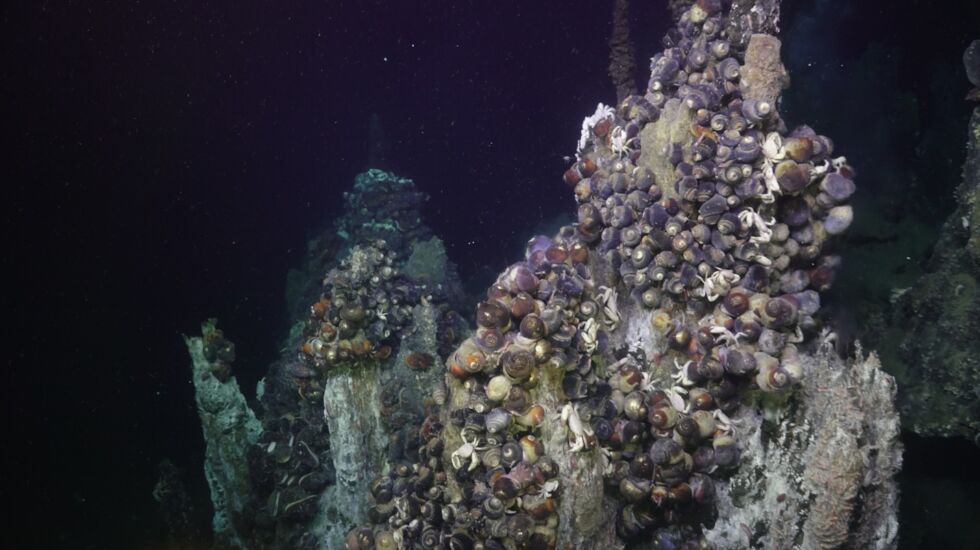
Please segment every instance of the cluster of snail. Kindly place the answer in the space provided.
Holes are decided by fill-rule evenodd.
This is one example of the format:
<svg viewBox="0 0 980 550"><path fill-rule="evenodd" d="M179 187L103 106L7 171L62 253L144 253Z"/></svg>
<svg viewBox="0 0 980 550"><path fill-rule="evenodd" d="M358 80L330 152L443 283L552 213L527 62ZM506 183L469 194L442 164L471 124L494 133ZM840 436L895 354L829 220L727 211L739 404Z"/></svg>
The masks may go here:
<svg viewBox="0 0 980 550"><path fill-rule="evenodd" d="M204 324L203 337L203 352L204 356L211 366L211 374L221 382L226 382L230 379L232 371L232 364L235 359L235 344L225 338L223 331L215 326L215 319Z"/></svg>
<svg viewBox="0 0 980 550"><path fill-rule="evenodd" d="M425 444L419 449L419 463L397 465L390 474L375 479L371 484L369 520L381 527L362 526L349 532L345 542L347 550L388 549L397 548L471 550L475 548L494 550L509 548L552 548L556 523L554 500L548 492L556 485L557 465L544 454L543 445L530 434L505 441L504 430L489 432L495 421L475 415L454 415L452 422L467 434L466 452L454 452L446 465L446 445L440 434L437 415L429 416L421 431ZM547 518L552 518L548 530L540 526ZM512 506L515 501L521 503L517 510ZM476 477L477 467L482 476Z"/></svg>
<svg viewBox="0 0 980 550"><path fill-rule="evenodd" d="M576 163L563 175L578 200L578 223L562 228L554 238L537 236L528 243L525 260L506 269L476 308L477 331L451 355L441 435L430 438L422 462L406 469L406 477L428 479L407 498L371 495L377 507L395 501L380 530L363 527L351 532L347 548L381 547L381 534L398 548L553 548L556 543L558 484L557 465L536 436L545 422L562 422L568 431L567 452L601 453L610 494L619 502L616 531L625 541L649 537L666 547L699 547L701 525L711 521L716 478L737 465L740 453L731 417L738 414L744 392L775 392L798 382L804 375L796 345L816 327L819 293L832 283L840 258L826 253L827 245L851 223L852 170L842 158L832 159L833 142L803 126L785 135L774 104L742 95L740 84L741 56L725 38L718 2L702 1L691 7L665 41L668 49L653 58L647 94L628 97L615 109L602 106L584 122ZM666 109L680 105L691 114L690 139L651 153L665 156L673 168L672 181L657 181L654 170L643 165L642 130ZM663 353L651 355L614 334L637 311L649 316L649 330L664 343ZM545 380L561 379L557 397ZM390 477L375 486L387 488L399 482ZM428 504L448 513L423 512Z"/></svg>
<svg viewBox="0 0 980 550"><path fill-rule="evenodd" d="M314 367L326 369L339 364L365 359L387 359L393 351L389 342L412 322L412 308L423 299L420 287L400 275L394 254L382 239L367 245L356 245L338 267L330 271L324 280L322 297L310 307L312 313L305 333L306 338L302 345L303 354L309 358ZM303 372L293 373L299 379Z"/></svg>
<svg viewBox="0 0 980 550"><path fill-rule="evenodd" d="M385 240L390 250L407 250L413 241L431 238L431 229L422 223L421 208L428 199L428 195L418 189L413 181L379 169L370 169L356 176L353 190L344 193L344 214L337 222L334 232L353 244Z"/></svg>

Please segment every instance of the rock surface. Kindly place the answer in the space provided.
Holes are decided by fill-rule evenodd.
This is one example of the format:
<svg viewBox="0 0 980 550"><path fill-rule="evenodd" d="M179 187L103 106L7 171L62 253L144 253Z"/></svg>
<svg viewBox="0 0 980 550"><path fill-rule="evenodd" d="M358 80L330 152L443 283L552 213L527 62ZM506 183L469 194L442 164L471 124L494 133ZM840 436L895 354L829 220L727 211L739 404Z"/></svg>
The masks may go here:
<svg viewBox="0 0 980 550"><path fill-rule="evenodd" d="M826 345L817 354L803 356L808 375L801 387L783 403L761 401L761 411L743 415L735 425L741 441L745 442L742 466L719 492L718 521L706 536L718 548L894 548L897 544L898 487L894 478L901 466L900 424L894 405L896 386L894 378L883 371L876 355L843 361Z"/></svg>
<svg viewBox="0 0 980 550"><path fill-rule="evenodd" d="M965 437L980 445L980 340L976 337L980 329L980 178L980 108L975 108L970 121L967 148L967 158L963 171L963 180L957 191L957 207L943 226L926 274L910 287L902 290L894 304L888 340L895 352L882 356L885 367L899 379L899 405L906 427L922 436Z"/></svg>
<svg viewBox="0 0 980 550"><path fill-rule="evenodd" d="M247 548L246 540L238 527L241 516L254 496L250 483L251 476L246 454L248 448L255 444L262 427L244 398L234 377L223 382L212 374L213 363L205 357L203 339L199 337L185 337L185 341L192 360L192 379L195 390L195 398L206 445L204 469L214 509L213 528L217 542L236 548Z"/></svg>

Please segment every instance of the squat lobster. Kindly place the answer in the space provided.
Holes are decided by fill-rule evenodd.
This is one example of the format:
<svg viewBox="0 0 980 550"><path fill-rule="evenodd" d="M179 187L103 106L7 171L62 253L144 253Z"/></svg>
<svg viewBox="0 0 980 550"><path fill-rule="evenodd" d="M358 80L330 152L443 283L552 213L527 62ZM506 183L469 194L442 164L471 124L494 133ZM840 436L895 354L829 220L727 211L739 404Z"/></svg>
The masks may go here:
<svg viewBox="0 0 980 550"><path fill-rule="evenodd" d="M572 403L566 403L561 412L561 420L567 424L572 440L570 448L570 452L578 452L591 447L595 440L594 434L590 426L586 426L582 421Z"/></svg>

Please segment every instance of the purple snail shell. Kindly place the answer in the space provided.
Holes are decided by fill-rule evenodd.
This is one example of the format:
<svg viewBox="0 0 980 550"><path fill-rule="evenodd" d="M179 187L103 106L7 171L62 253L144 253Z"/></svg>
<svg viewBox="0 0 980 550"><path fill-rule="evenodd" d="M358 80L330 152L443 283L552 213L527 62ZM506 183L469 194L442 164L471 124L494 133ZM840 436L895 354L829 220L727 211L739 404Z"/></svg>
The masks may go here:
<svg viewBox="0 0 980 550"><path fill-rule="evenodd" d="M491 496L485 500L484 500L482 508L483 508L484 516L491 519L498 519L503 516L505 509L504 502L495 496Z"/></svg>
<svg viewBox="0 0 980 550"><path fill-rule="evenodd" d="M748 310L750 300L748 295L744 290L738 289L733 289L722 299L721 308L726 314L732 317L739 317Z"/></svg>
<svg viewBox="0 0 980 550"><path fill-rule="evenodd" d="M545 250L545 258L548 263L555 264L565 263L569 256L568 250L565 246L558 244L553 244L546 249Z"/></svg>
<svg viewBox="0 0 980 550"><path fill-rule="evenodd" d="M528 379L535 366L535 361L532 353L524 350L515 350L505 352L501 358L504 374L513 381L519 383Z"/></svg>
<svg viewBox="0 0 980 550"><path fill-rule="evenodd" d="M799 304L799 311L801 315L815 315L820 308L820 296L818 292L814 290L804 290L804 291L794 294L794 297Z"/></svg>
<svg viewBox="0 0 980 550"><path fill-rule="evenodd" d="M730 43L724 40L716 40L710 43L710 50L716 59L722 60L728 56L731 50Z"/></svg>
<svg viewBox="0 0 980 550"><path fill-rule="evenodd" d="M784 193L791 194L798 193L810 183L810 178L812 170L812 166L805 163L800 163L790 160L785 160L777 164L774 171L777 182L779 186Z"/></svg>
<svg viewBox="0 0 980 550"><path fill-rule="evenodd" d="M504 329L510 325L510 313L507 309L497 302L493 301L484 301L477 304L477 323L480 327L489 328L497 328Z"/></svg>
<svg viewBox="0 0 980 550"><path fill-rule="evenodd" d="M609 440L612 435L613 430L612 425L606 418L598 416L593 416L590 421L592 429L598 440L604 442Z"/></svg>
<svg viewBox="0 0 980 550"><path fill-rule="evenodd" d="M691 228L691 233L694 238L698 243L703 244L710 242L711 234L711 230L709 226L702 223L700 223Z"/></svg>
<svg viewBox="0 0 980 550"><path fill-rule="evenodd" d="M637 444L645 431L642 424L634 421L620 419L616 419L612 422L613 426L613 433L610 439L610 443L616 448L620 448L623 446Z"/></svg>
<svg viewBox="0 0 980 550"><path fill-rule="evenodd" d="M738 461L739 453L736 441L730 436L721 436L715 438L712 444L714 451L714 461L716 465L722 468L735 465Z"/></svg>
<svg viewBox="0 0 980 550"><path fill-rule="evenodd" d="M748 98L742 102L741 113L748 121L754 124L758 124L768 117L773 112L772 105L768 102L752 98Z"/></svg>
<svg viewBox="0 0 980 550"><path fill-rule="evenodd" d="M526 338L533 340L538 340L542 338L546 335L546 326L539 316L533 313L530 313L523 318L520 324L520 334Z"/></svg>
<svg viewBox="0 0 980 550"><path fill-rule="evenodd" d="M675 215L672 215L667 221L664 226L664 232L669 236L675 235L679 232L684 229L685 220Z"/></svg>
<svg viewBox="0 0 980 550"><path fill-rule="evenodd" d="M621 228L633 223L634 219L633 215L633 211L629 206L623 205L617 205L611 209L609 217L609 224L616 228Z"/></svg>
<svg viewBox="0 0 980 550"><path fill-rule="evenodd" d="M511 413L502 408L494 408L485 415L484 420L486 429L490 434L504 432L511 425Z"/></svg>
<svg viewBox="0 0 980 550"><path fill-rule="evenodd" d="M693 244L694 238L692 232L686 230L675 235L671 241L671 248L678 253L682 253L686 250Z"/></svg>
<svg viewBox="0 0 980 550"><path fill-rule="evenodd" d="M737 165L730 165L724 169L721 175L723 181L731 185L736 185L741 182L744 177L744 173L741 166Z"/></svg>
<svg viewBox="0 0 980 550"><path fill-rule="evenodd" d="M737 376L743 376L752 372L756 369L756 361L752 354L733 348L722 348L726 352L719 355L727 373Z"/></svg>
<svg viewBox="0 0 980 550"><path fill-rule="evenodd" d="M638 477L626 476L620 481L619 488L619 493L627 502L634 503L638 503L644 501L648 498L653 482L649 479L643 479Z"/></svg>
<svg viewBox="0 0 980 550"><path fill-rule="evenodd" d="M662 108L666 102L666 95L661 91L653 91L651 90L646 93L644 97L655 107Z"/></svg>
<svg viewBox="0 0 980 550"><path fill-rule="evenodd" d="M563 378L562 387L565 394L569 399L581 399L587 397L589 388L588 385L582 377L574 373L569 373Z"/></svg>
<svg viewBox="0 0 980 550"><path fill-rule="evenodd" d="M621 231L613 227L607 227L601 232L600 242L596 249L601 253L609 252L617 249L622 241L621 240Z"/></svg>
<svg viewBox="0 0 980 550"><path fill-rule="evenodd" d="M526 246L526 256L530 256L534 251L545 251L554 244L551 238L543 235L537 235L529 240Z"/></svg>
<svg viewBox="0 0 980 550"><path fill-rule="evenodd" d="M646 267L649 264L653 257L653 253L649 247L643 244L639 244L633 251L630 258L632 265L638 269Z"/></svg>
<svg viewBox="0 0 980 550"><path fill-rule="evenodd" d="M709 200L703 203L699 209L699 215L707 224L712 225L716 223L723 213L727 211L727 202L723 196L715 194Z"/></svg>
<svg viewBox="0 0 980 550"><path fill-rule="evenodd" d="M642 237L642 233L638 226L628 226L619 231L618 238L624 245L632 247L637 245Z"/></svg>
<svg viewBox="0 0 980 550"><path fill-rule="evenodd" d="M667 430L673 428L678 420L679 414L672 406L668 405L648 409L648 423L658 430ZM651 454L651 459L658 463L657 457ZM651 453L653 452L651 448Z"/></svg>
<svg viewBox="0 0 980 550"><path fill-rule="evenodd" d="M559 348L568 348L574 340L577 330L573 325L567 324L562 324L560 328L554 333L549 338L553 345Z"/></svg>
<svg viewBox="0 0 980 550"><path fill-rule="evenodd" d="M579 202L584 202L590 199L595 191L593 190L591 179L587 178L579 181L574 184L574 194Z"/></svg>
<svg viewBox="0 0 980 550"><path fill-rule="evenodd" d="M666 84L672 81L680 68L680 64L678 60L672 56L665 53L663 54L658 54L651 59L651 74L648 88L652 92L657 92L663 90Z"/></svg>
<svg viewBox="0 0 980 550"><path fill-rule="evenodd" d="M511 387L503 401L503 407L514 414L524 414L531 404L530 397L525 389L519 386L511 386Z"/></svg>
<svg viewBox="0 0 980 550"><path fill-rule="evenodd" d="M510 302L510 312L513 317L517 319L520 319L531 313L537 312L539 306L534 298L526 292L517 292Z"/></svg>
<svg viewBox="0 0 980 550"><path fill-rule="evenodd" d="M768 392L772 392L780 390L788 386L793 382L792 378L786 370L781 366L775 366L777 367L761 369L756 376L756 382L761 390Z"/></svg>
<svg viewBox="0 0 980 550"><path fill-rule="evenodd" d="M704 504L711 501L714 497L714 483L710 476L700 473L694 473L688 482L693 500L699 504Z"/></svg>
<svg viewBox="0 0 980 550"><path fill-rule="evenodd" d="M647 288L641 295L640 299L644 306L648 308L655 308L659 306L661 302L661 294L656 288Z"/></svg>
<svg viewBox="0 0 980 550"><path fill-rule="evenodd" d="M292 377L302 379L312 378L316 375L316 371L300 362L291 362L287 364L285 371Z"/></svg>
<svg viewBox="0 0 980 550"><path fill-rule="evenodd" d="M692 157L695 162L698 162L713 158L717 150L717 142L707 134L701 134L692 145Z"/></svg>
<svg viewBox="0 0 980 550"><path fill-rule="evenodd" d="M761 155L761 145L757 139L750 135L746 135L741 137L733 152L733 157L739 162L750 163L755 161Z"/></svg>
<svg viewBox="0 0 980 550"><path fill-rule="evenodd" d="M689 401L691 406L694 411L709 411L715 408L715 403L714 398L709 391L703 388L695 387L689 393ZM706 364L710 362L707 358L700 364ZM696 369L696 372L701 372L701 369ZM720 363L717 364L720 368Z"/></svg>
<svg viewBox="0 0 980 550"><path fill-rule="evenodd" d="M809 126L805 124L803 124L796 127L788 133L788 138L796 138L803 137L812 139L817 136L816 132Z"/></svg>
<svg viewBox="0 0 980 550"><path fill-rule="evenodd" d="M493 352L502 348L505 342L504 334L498 328L486 328L480 327L477 331L474 339L478 347L485 352Z"/></svg>
<svg viewBox="0 0 980 550"><path fill-rule="evenodd" d="M853 209L849 204L832 208L828 213L824 221L824 230L831 235L840 235L849 227L853 220Z"/></svg>
<svg viewBox="0 0 980 550"><path fill-rule="evenodd" d="M717 67L718 73L726 80L735 82L740 78L741 70L738 60L731 57L727 57L718 62Z"/></svg>
<svg viewBox="0 0 980 550"><path fill-rule="evenodd" d="M765 292L769 285L769 274L766 268L758 264L754 264L748 268L746 272L742 277L741 286L751 292Z"/></svg>
<svg viewBox="0 0 980 550"><path fill-rule="evenodd" d="M610 177L610 184L614 192L614 193L621 194L626 192L629 182L629 177L620 172L614 172ZM616 161L614 161L614 167Z"/></svg>
<svg viewBox="0 0 980 550"><path fill-rule="evenodd" d="M638 454L629 462L629 475L645 479L649 479L653 477L654 471L654 465L647 454Z"/></svg>
<svg viewBox="0 0 980 550"><path fill-rule="evenodd" d="M724 235L728 235L740 232L741 230L741 222L737 214L730 212L726 212L717 222L717 229L720 234Z"/></svg>
<svg viewBox="0 0 980 550"><path fill-rule="evenodd" d="M810 215L811 211L806 201L801 197L789 197L781 203L779 210L779 220L791 228L797 228L806 226L810 220Z"/></svg>
<svg viewBox="0 0 980 550"><path fill-rule="evenodd" d="M714 36L719 32L721 25L718 17L706 19L702 25L702 35L709 39Z"/></svg>
<svg viewBox="0 0 980 550"><path fill-rule="evenodd" d="M523 450L519 443L511 441L504 444L501 451L501 464L508 468L512 467L523 459Z"/></svg>
<svg viewBox="0 0 980 550"><path fill-rule="evenodd" d="M586 237L592 234L598 235L598 233L601 229L601 215L598 209L590 203L584 203L579 206L577 213L579 223L578 227L578 231L581 236Z"/></svg>
<svg viewBox="0 0 980 550"><path fill-rule="evenodd" d="M757 344L759 351L772 355L778 354L785 346L787 342L787 336L781 332L766 328L764 328L761 333Z"/></svg>
<svg viewBox="0 0 980 550"><path fill-rule="evenodd" d="M797 269L783 274L780 279L780 287L783 292L790 293L795 293L800 292L807 288L810 282L808 273L804 270Z"/></svg>
<svg viewBox="0 0 980 550"><path fill-rule="evenodd" d="M636 212L643 212L648 207L651 202L649 194L645 192L637 190L635 190L628 193L624 201L624 205Z"/></svg>
<svg viewBox="0 0 980 550"><path fill-rule="evenodd" d="M557 281L557 290L569 296L578 296L583 293L585 286L585 282L583 278L573 271L566 270L559 274Z"/></svg>
<svg viewBox="0 0 980 550"><path fill-rule="evenodd" d="M717 113L712 116L709 123L712 130L716 132L720 132L724 131L728 123L728 118L725 114L721 113Z"/></svg>
<svg viewBox="0 0 980 550"><path fill-rule="evenodd" d="M641 191L649 191L651 186L655 183L655 178L652 170L646 167L638 167L633 170L634 186Z"/></svg>
<svg viewBox="0 0 980 550"><path fill-rule="evenodd" d="M537 288L538 284L538 280L530 266L525 263L518 263L511 266L504 274L500 283L512 293L525 292L533 293Z"/></svg>
<svg viewBox="0 0 980 550"><path fill-rule="evenodd" d="M737 240L734 235L727 235L719 231L712 231L711 245L715 248L723 252L729 252L737 242Z"/></svg>
<svg viewBox="0 0 980 550"><path fill-rule="evenodd" d="M830 157L833 152L834 146L833 142L829 137L821 135L817 135L811 138L813 146L813 156L818 159L824 159Z"/></svg>
<svg viewBox="0 0 980 550"><path fill-rule="evenodd" d="M687 55L687 68L688 72L699 71L703 69L707 64L709 58L706 49L694 47Z"/></svg>
<svg viewBox="0 0 980 550"><path fill-rule="evenodd" d="M792 326L796 322L799 310L799 306L796 301L792 296L784 295L768 300L764 308L763 320L772 327L781 328Z"/></svg>
<svg viewBox="0 0 980 550"><path fill-rule="evenodd" d="M748 179L744 179L736 186L735 191L736 195L744 200L760 196L766 191L766 187L761 175L761 174L754 172Z"/></svg>
<svg viewBox="0 0 980 550"><path fill-rule="evenodd" d="M789 137L783 141L783 148L788 158L800 163L809 161L812 158L814 149L812 140L806 137Z"/></svg>

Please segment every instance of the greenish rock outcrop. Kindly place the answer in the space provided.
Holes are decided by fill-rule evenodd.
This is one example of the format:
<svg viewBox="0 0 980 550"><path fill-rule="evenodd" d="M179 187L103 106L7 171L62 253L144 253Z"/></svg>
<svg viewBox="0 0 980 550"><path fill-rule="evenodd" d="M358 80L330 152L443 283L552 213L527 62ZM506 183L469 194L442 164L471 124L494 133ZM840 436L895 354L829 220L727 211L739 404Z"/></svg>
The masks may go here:
<svg viewBox="0 0 980 550"><path fill-rule="evenodd" d="M980 109L975 109L970 122L967 147L967 158L963 171L963 180L957 191L957 207L943 226L925 275L906 289L901 289L893 306L892 317L887 337L895 352L883 357L883 364L899 379L899 405L906 428L924 436L962 436L980 444L980 339L976 338L980 330L980 160Z"/></svg>
<svg viewBox="0 0 980 550"><path fill-rule="evenodd" d="M414 331L403 339L398 353L383 361L366 362L332 372L325 379L323 396L324 419L328 427L333 467L336 473L336 483L327 488L319 499L319 512L312 529L320 541L322 549L339 548L348 530L367 521L369 485L373 479L389 471L392 464L403 456L406 445L413 437L421 421L421 413L434 388L441 383L442 372L441 365L432 365L423 371L409 368L407 358L414 353L424 353L437 358L437 311L432 305L418 305L413 309Z"/></svg>
<svg viewBox="0 0 980 550"><path fill-rule="evenodd" d="M248 449L257 442L262 427L247 404L234 376L222 382L215 374L215 361L207 358L205 351L205 339L210 331L215 331L213 321L204 324L205 337L185 337L185 341L192 360L192 379L195 391L195 399L206 445L204 469L214 509L213 528L217 543L236 548L248 548L245 535L239 531L240 516L245 513L253 496L247 454Z"/></svg>

